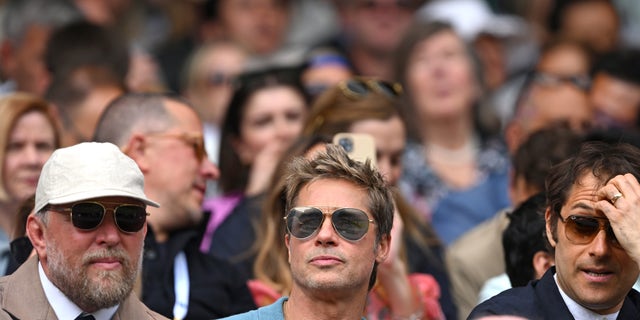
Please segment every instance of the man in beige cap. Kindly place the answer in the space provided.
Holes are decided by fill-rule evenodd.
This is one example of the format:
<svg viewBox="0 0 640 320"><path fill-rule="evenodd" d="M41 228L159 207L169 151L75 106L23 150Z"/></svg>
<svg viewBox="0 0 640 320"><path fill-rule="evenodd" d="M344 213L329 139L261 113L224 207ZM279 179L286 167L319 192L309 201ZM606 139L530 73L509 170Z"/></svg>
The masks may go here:
<svg viewBox="0 0 640 320"><path fill-rule="evenodd" d="M147 231L146 206L158 207L157 203L148 199L144 193L144 177L135 162L110 143L83 143L55 151L43 167L36 191L34 213L27 220L27 233L37 253L37 257L30 258L13 275L0 278L0 308L14 319L165 319L141 303L131 292L141 265L143 241Z"/></svg>

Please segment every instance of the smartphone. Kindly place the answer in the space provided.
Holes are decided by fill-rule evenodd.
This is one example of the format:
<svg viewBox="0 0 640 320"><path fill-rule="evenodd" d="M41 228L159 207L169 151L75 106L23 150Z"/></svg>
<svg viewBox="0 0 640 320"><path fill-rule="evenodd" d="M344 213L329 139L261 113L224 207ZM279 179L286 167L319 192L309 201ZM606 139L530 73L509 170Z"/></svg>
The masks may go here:
<svg viewBox="0 0 640 320"><path fill-rule="evenodd" d="M333 139L333 143L342 147L353 160L359 161L364 163L369 158L372 167L376 167L376 153L375 142L372 136L368 134L356 133L349 133L345 132L334 135Z"/></svg>

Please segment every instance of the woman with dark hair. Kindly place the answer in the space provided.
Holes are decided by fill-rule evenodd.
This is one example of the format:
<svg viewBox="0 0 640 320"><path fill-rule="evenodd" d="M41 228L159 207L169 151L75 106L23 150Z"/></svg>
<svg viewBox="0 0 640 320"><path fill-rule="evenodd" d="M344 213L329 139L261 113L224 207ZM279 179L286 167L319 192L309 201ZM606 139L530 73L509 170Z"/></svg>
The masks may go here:
<svg viewBox="0 0 640 320"><path fill-rule="evenodd" d="M450 25L440 22L422 23L412 26L401 42L396 57L396 79L402 84L405 91L403 109L408 116L408 143L403 157L404 167L401 184L404 193L412 204L431 222L435 230L447 246L472 227L489 218L497 211L508 206L508 159L504 145L498 137L499 121L484 104L482 79L477 61L468 47Z"/></svg>
<svg viewBox="0 0 640 320"><path fill-rule="evenodd" d="M204 206L211 214L200 249L219 257L232 260L252 245L254 237L246 234L252 231L250 225L262 195L266 190L276 166L285 150L299 137L307 112L308 99L300 82L298 68L279 68L243 74L239 76L222 128L219 165L221 173L218 183L222 196L206 200ZM251 266L250 262L245 269L249 276Z"/></svg>

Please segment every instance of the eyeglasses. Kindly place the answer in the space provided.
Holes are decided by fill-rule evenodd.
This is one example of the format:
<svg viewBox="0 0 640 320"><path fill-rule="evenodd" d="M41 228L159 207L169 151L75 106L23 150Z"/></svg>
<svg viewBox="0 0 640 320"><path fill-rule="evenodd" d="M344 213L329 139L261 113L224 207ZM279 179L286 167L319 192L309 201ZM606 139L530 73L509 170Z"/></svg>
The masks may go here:
<svg viewBox="0 0 640 320"><path fill-rule="evenodd" d="M289 233L293 236L299 239L305 239L310 237L316 233L322 225L326 215L330 216L334 230L343 238L350 241L357 241L363 238L367 232L370 223L376 223L368 217L366 213L359 209L353 208L340 208L330 213L324 213L320 208L314 207L294 207L284 219Z"/></svg>
<svg viewBox="0 0 640 320"><path fill-rule="evenodd" d="M586 91L590 88L591 84L591 80L588 76L578 75L558 75L539 72L535 72L533 77L534 81L542 85L547 86L558 86L564 84L571 84L577 87L578 89Z"/></svg>
<svg viewBox="0 0 640 320"><path fill-rule="evenodd" d="M145 135L149 137L160 138L171 138L178 139L184 142L192 147L198 160L201 161L207 156L204 141L202 134L190 133L183 132L185 133L150 133Z"/></svg>
<svg viewBox="0 0 640 320"><path fill-rule="evenodd" d="M579 245L591 243L600 230L605 230L607 238L614 246L621 247L611 227L608 219L603 217L571 215L565 219L560 215L560 219L565 225L565 234L567 239L571 242Z"/></svg>
<svg viewBox="0 0 640 320"><path fill-rule="evenodd" d="M145 205L125 204L106 202L80 202L68 207L61 207L53 205L49 205L48 209L55 212L70 212L70 216L72 223L76 228L87 231L93 230L99 227L104 219L107 210L104 204L113 205L117 205L113 210L114 221L119 230L125 233L133 233L142 229L146 220L147 213Z"/></svg>
<svg viewBox="0 0 640 320"><path fill-rule="evenodd" d="M344 95L349 98L354 100L359 99L373 92L376 92L384 95L389 98L394 99L398 97L402 92L402 86L398 83L391 83L380 80L355 78L357 79L352 79L339 83L339 87Z"/></svg>

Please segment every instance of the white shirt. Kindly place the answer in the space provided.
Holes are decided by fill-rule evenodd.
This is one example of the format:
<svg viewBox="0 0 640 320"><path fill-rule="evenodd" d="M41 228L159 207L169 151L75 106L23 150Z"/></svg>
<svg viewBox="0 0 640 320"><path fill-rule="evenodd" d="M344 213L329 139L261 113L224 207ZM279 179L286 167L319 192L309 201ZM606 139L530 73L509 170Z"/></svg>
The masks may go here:
<svg viewBox="0 0 640 320"><path fill-rule="evenodd" d="M74 319L83 312L78 306L74 303L48 279L39 261L38 264L38 268L40 281L47 299L58 319ZM96 320L110 320L113 316L118 308L118 305L105 309L101 309L91 314L95 317Z"/></svg>
<svg viewBox="0 0 640 320"><path fill-rule="evenodd" d="M615 320L620 312L618 311L611 314L601 315L594 312L584 307L576 302L571 298L567 295L564 292L558 283L557 278L557 274L554 274L554 279L561 295L563 299L571 314L573 315L574 319L589 320Z"/></svg>

